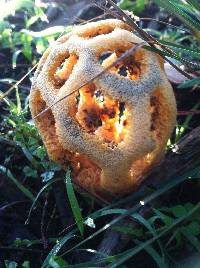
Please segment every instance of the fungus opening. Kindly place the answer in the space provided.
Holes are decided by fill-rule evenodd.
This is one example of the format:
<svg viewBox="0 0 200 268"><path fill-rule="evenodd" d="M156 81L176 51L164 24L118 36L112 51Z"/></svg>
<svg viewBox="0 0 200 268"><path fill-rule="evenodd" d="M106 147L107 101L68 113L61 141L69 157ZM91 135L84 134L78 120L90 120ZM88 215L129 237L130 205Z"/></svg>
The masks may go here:
<svg viewBox="0 0 200 268"><path fill-rule="evenodd" d="M100 27L92 29L90 29L90 32L86 32L83 34L79 34L79 36L84 37L86 39L94 38L95 37L100 35L104 35L112 33L114 30L115 29L111 26L107 27Z"/></svg>
<svg viewBox="0 0 200 268"><path fill-rule="evenodd" d="M106 51L108 52L104 52L99 56L99 60L98 60L101 65L104 61L105 60L109 58L113 53L112 51Z"/></svg>
<svg viewBox="0 0 200 268"><path fill-rule="evenodd" d="M150 105L151 121L151 125L150 129L151 131L155 131L157 126L157 121L159 113L158 99L156 95L152 95L150 98Z"/></svg>
<svg viewBox="0 0 200 268"><path fill-rule="evenodd" d="M157 89L150 97L150 102L149 109L151 116L151 125L150 130L154 138L155 139L160 140L164 134L163 131L163 124L166 124L165 119L165 114L169 113L165 107L163 98L162 93L161 95ZM162 113L162 117L160 116Z"/></svg>
<svg viewBox="0 0 200 268"><path fill-rule="evenodd" d="M72 72L74 67L76 64L78 60L78 57L75 55L70 55L70 56L64 59L57 67L55 71L54 78L54 83L57 88L59 88L63 86L68 79Z"/></svg>
<svg viewBox="0 0 200 268"><path fill-rule="evenodd" d="M118 100L114 100L104 95L102 91L96 88L94 84L89 84L79 90L79 95L77 99L77 108L76 119L80 126L84 128L87 132L98 136L103 139L104 142L109 143L117 144L123 141L126 135L128 128L128 122L127 118L128 112L125 103L119 102Z"/></svg>
<svg viewBox="0 0 200 268"><path fill-rule="evenodd" d="M108 71L116 73L120 76L132 80L138 80L141 74L141 66L140 61L142 56L140 50L140 53L133 53L135 54L125 59L117 64ZM109 51L102 53L99 57L99 62L102 66L107 67L112 64L118 59L122 56L125 51L120 51L116 49L115 51Z"/></svg>
<svg viewBox="0 0 200 268"><path fill-rule="evenodd" d="M165 125L168 124L168 119L170 115L170 110L166 102L165 98L158 88L153 93L150 98L150 102L149 109L151 116L151 127L150 129L153 136L156 140L162 140L165 135Z"/></svg>

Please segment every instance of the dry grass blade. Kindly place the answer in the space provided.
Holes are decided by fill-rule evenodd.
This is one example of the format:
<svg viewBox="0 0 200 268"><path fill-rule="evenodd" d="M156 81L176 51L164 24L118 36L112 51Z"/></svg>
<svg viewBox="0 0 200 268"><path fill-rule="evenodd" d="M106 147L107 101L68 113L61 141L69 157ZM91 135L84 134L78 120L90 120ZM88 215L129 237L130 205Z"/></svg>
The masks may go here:
<svg viewBox="0 0 200 268"><path fill-rule="evenodd" d="M126 58L133 53L138 49L142 47L147 44L146 42L142 42L135 45L125 52L114 62L107 67L102 71L100 72L95 76L91 78L91 79L84 83L79 87L63 97L54 102L54 103L42 111L33 118L35 119L40 116L46 112L58 103L68 97L72 95L83 87L92 82L96 79L102 75L110 69L118 64Z"/></svg>
<svg viewBox="0 0 200 268"><path fill-rule="evenodd" d="M76 17L77 24L78 23L80 23L80 25L83 25L89 22L91 22L101 19L102 19L106 16L103 14L96 16L88 20L81 19L78 17Z"/></svg>
<svg viewBox="0 0 200 268"><path fill-rule="evenodd" d="M0 101L2 100L10 94L23 80L37 67L38 63L34 65L26 74L11 87L4 93L0 95Z"/></svg>
<svg viewBox="0 0 200 268"><path fill-rule="evenodd" d="M178 111L178 115L184 116L191 115L196 115L200 114L200 110L192 110L188 111Z"/></svg>
<svg viewBox="0 0 200 268"><path fill-rule="evenodd" d="M162 21L157 19L151 18L139 18L140 21L152 21L156 22L160 24L166 25L175 29L176 29L186 32L190 33L191 32L187 29L181 28L172 24L171 23Z"/></svg>
<svg viewBox="0 0 200 268"><path fill-rule="evenodd" d="M129 16L119 7L111 0L107 0L106 2L108 2L113 9L112 10L108 8L107 8L100 3L97 3L97 1L95 1L95 4L100 8L111 15L123 21L129 25L133 28L133 30L137 31L142 38L147 42L148 42L151 47L158 50L158 46L164 50L165 51L169 53L173 56L177 57L177 54L172 50L166 46L162 44L157 40L149 34L146 32L135 23L133 19ZM168 58L162 55L160 55L178 71L182 74L189 79L192 79L192 76L187 73L180 68L176 65L171 62ZM183 61L185 60L183 59L182 59Z"/></svg>

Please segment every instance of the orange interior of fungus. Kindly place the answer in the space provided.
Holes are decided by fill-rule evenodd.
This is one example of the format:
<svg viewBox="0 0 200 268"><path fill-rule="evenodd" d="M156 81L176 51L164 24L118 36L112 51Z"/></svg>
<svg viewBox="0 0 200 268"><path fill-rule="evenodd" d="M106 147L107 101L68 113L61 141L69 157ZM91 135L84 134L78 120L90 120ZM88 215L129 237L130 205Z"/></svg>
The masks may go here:
<svg viewBox="0 0 200 268"><path fill-rule="evenodd" d="M125 106L125 103L110 98L102 93L100 89L99 91L92 82L80 89L78 95L76 96L77 100L77 111L75 118L82 128L84 128L88 133L92 133L100 137L104 142L111 143L113 146L123 141L126 135L128 128L128 119L127 121L128 110ZM114 72L123 77L133 80L138 80L140 73L140 65L138 60L141 56L141 53L135 53L134 56L128 58L122 61L109 70L110 72ZM56 82L59 86L63 85L70 75L78 59L77 55L71 55L58 67L56 72L54 76ZM104 53L100 56L99 61L102 65L102 66L106 67L111 64L125 52L117 50L114 52L109 51Z"/></svg>

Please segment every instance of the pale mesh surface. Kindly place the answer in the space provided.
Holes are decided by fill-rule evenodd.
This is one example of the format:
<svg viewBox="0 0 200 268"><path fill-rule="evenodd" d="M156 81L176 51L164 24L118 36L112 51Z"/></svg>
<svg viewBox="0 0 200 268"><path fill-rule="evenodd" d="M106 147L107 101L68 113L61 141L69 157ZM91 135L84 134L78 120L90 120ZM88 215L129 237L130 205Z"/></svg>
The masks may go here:
<svg viewBox="0 0 200 268"><path fill-rule="evenodd" d="M140 71L137 79L130 76L123 77L118 74L114 68L94 81L92 86L96 87L106 97L111 100L125 103L127 111L127 119L128 125L125 136L121 142L114 146L104 140L101 134L101 127L94 133L90 133L81 125L76 116L78 112L76 93L53 106L51 110L35 120L48 152L50 158L66 167L70 161L74 169L74 179L82 186L92 191L107 192L120 195L132 191L145 176L150 169L158 162L164 153L166 143L174 127L176 120L176 104L172 88L167 79L163 69L163 63L160 57L152 52L139 48L133 57L140 63ZM116 52L125 51L133 46L133 44L143 42L137 36L130 32L128 26L118 20L110 19L75 27L73 31L57 40L55 44L46 51L41 59L35 75L30 98L30 106L33 117L37 115L43 109L76 89L96 75L116 59ZM62 83L60 87L56 84L55 77L56 70L63 61L65 61L60 77ZM106 51L111 51L112 55L100 64L99 57ZM150 103L154 95L154 104ZM86 106L86 102L79 111Z"/></svg>

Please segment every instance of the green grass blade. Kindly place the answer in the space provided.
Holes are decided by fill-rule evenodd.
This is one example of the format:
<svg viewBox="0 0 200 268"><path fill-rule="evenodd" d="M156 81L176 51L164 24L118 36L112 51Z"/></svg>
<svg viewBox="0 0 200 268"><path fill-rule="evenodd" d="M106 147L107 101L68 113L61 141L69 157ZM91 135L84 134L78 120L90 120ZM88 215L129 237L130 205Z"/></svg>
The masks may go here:
<svg viewBox="0 0 200 268"><path fill-rule="evenodd" d="M72 231L70 232L59 241L57 243L52 249L49 253L45 260L44 261L41 268L49 267L49 262L52 257L56 256L64 244L69 240L74 237L75 237L74 231Z"/></svg>
<svg viewBox="0 0 200 268"><path fill-rule="evenodd" d="M160 43L176 50L182 53L187 54L190 58L192 57L198 59L200 59L200 50L191 49L191 48L178 44L167 41L161 40L159 40Z"/></svg>
<svg viewBox="0 0 200 268"><path fill-rule="evenodd" d="M145 46L144 48L146 48L148 50L158 53L160 56L165 57L173 58L184 64L185 64L191 67L191 68L200 69L200 64L190 61L184 57L184 58L180 56L174 51L173 52L175 53L171 53L165 50L161 50L156 48L150 47Z"/></svg>
<svg viewBox="0 0 200 268"><path fill-rule="evenodd" d="M133 248L126 251L126 252L119 254L121 255L118 259L118 260L113 263L112 264L107 266L107 268L115 268L122 264L126 261L131 258L145 248L150 245L158 239L162 237L170 231L171 231L180 224L184 221L190 217L195 213L199 212L200 210L200 204L199 202L196 206L185 215L182 217L176 220L162 232L145 242L140 243L139 245Z"/></svg>
<svg viewBox="0 0 200 268"><path fill-rule="evenodd" d="M140 223L148 229L146 230L149 230L152 234L154 237L156 234L155 229L153 228L149 222L150 221L148 221L142 216L138 213L135 213L130 216L132 217Z"/></svg>
<svg viewBox="0 0 200 268"><path fill-rule="evenodd" d="M181 183L194 176L199 172L199 167L198 167L180 176L175 178L171 178L170 182L166 183L165 185L161 187L155 192L148 196L144 199L144 203L145 205L154 200L163 194ZM85 239L73 247L69 250L63 253L62 256L72 251L82 245L86 242L92 239L106 230L127 216L131 215L132 214L138 210L140 207L141 209L141 204L138 202L129 210L123 214L116 218L112 220L107 224L101 228L93 234L89 236Z"/></svg>
<svg viewBox="0 0 200 268"><path fill-rule="evenodd" d="M144 233L142 229L143 228L134 228L123 226L124 227L118 226L114 227L113 226L112 230L126 234L133 236L135 238L142 238L144 237Z"/></svg>
<svg viewBox="0 0 200 268"><path fill-rule="evenodd" d="M54 179L53 179L49 181L48 182L46 185L44 185L37 195L33 200L33 202L29 211L26 222L24 223L26 224L30 223L29 222L32 211L34 208L38 200L42 193L46 190L54 183L61 180L61 178L56 178Z"/></svg>
<svg viewBox="0 0 200 268"><path fill-rule="evenodd" d="M18 87L16 87L16 97L17 111L17 115L21 115L20 114L22 110L21 100L20 99Z"/></svg>
<svg viewBox="0 0 200 268"><path fill-rule="evenodd" d="M166 226L170 225L173 221L173 218L163 213L157 209L153 208L153 210L155 214Z"/></svg>
<svg viewBox="0 0 200 268"><path fill-rule="evenodd" d="M189 80L183 83L178 86L179 89L183 89L192 87L196 85L200 85L200 77L196 78L195 78L191 80Z"/></svg>
<svg viewBox="0 0 200 268"><path fill-rule="evenodd" d="M4 98L3 99L7 106L11 107L11 106L15 105L14 102L9 99L9 98L6 97ZM2 95L3 97L4 94L5 93L0 90L0 100ZM6 79L0 79L0 83L2 81L3 83L3 80L8 80Z"/></svg>
<svg viewBox="0 0 200 268"><path fill-rule="evenodd" d="M12 56L12 68L15 69L17 65L17 60L20 53L21 53L23 52L19 49L15 51Z"/></svg>
<svg viewBox="0 0 200 268"><path fill-rule="evenodd" d="M49 264L51 268L61 268L68 267L68 264L65 260L58 256L56 256L52 257L49 261Z"/></svg>
<svg viewBox="0 0 200 268"><path fill-rule="evenodd" d="M112 257L108 256L109 257L101 257L103 258L96 261L92 261L76 264L72 265L68 265L61 268L98 268L102 266L98 265L102 262L112 262L110 261ZM122 266L118 268L123 268Z"/></svg>
<svg viewBox="0 0 200 268"><path fill-rule="evenodd" d="M200 5L198 1L199 0L187 0L188 3L192 6L198 11L200 12Z"/></svg>
<svg viewBox="0 0 200 268"><path fill-rule="evenodd" d="M175 15L176 16L180 17L184 22L184 23L190 27L195 31L200 30L200 23L192 18L192 16L188 15L189 14L184 11L187 9L187 4L186 6L185 4L183 9L183 4L182 3L178 4L179 3L174 2L167 0L169 1L161 0L154 0L155 3L159 6L164 8L169 12ZM181 6L180 4L182 4L182 6ZM188 11L190 11L189 9Z"/></svg>
<svg viewBox="0 0 200 268"><path fill-rule="evenodd" d="M163 259L154 248L150 245L144 248L147 253L152 257L158 266L160 268L169 268L169 266L165 263Z"/></svg>
<svg viewBox="0 0 200 268"><path fill-rule="evenodd" d="M1 165L0 166L0 171L6 175L16 186L24 195L32 201L34 201L35 197L34 196L31 192L32 191L30 191L17 180L11 172L10 170Z"/></svg>
<svg viewBox="0 0 200 268"><path fill-rule="evenodd" d="M143 216L138 213L135 213L131 215L131 216L144 226L148 229L153 236L156 236L156 230L151 226L150 222L143 217ZM160 240L158 238L157 243L158 241L158 245L162 253L163 256L164 254L164 249L162 244Z"/></svg>
<svg viewBox="0 0 200 268"><path fill-rule="evenodd" d="M113 214L123 214L127 212L127 209L103 209L105 210L100 210L95 212L90 215L90 218L94 219L93 220L98 218L101 217Z"/></svg>
<svg viewBox="0 0 200 268"><path fill-rule="evenodd" d="M65 178L67 193L68 197L72 211L73 214L77 225L80 232L83 237L84 229L83 219L82 217L81 210L78 203L77 199L74 192L73 186L71 180L70 171L68 168L68 171L66 173L66 180Z"/></svg>
<svg viewBox="0 0 200 268"><path fill-rule="evenodd" d="M186 238L193 246L199 253L200 251L200 242L198 238L198 237L195 236L189 232L186 228L182 228L181 233L182 231L182 233Z"/></svg>

